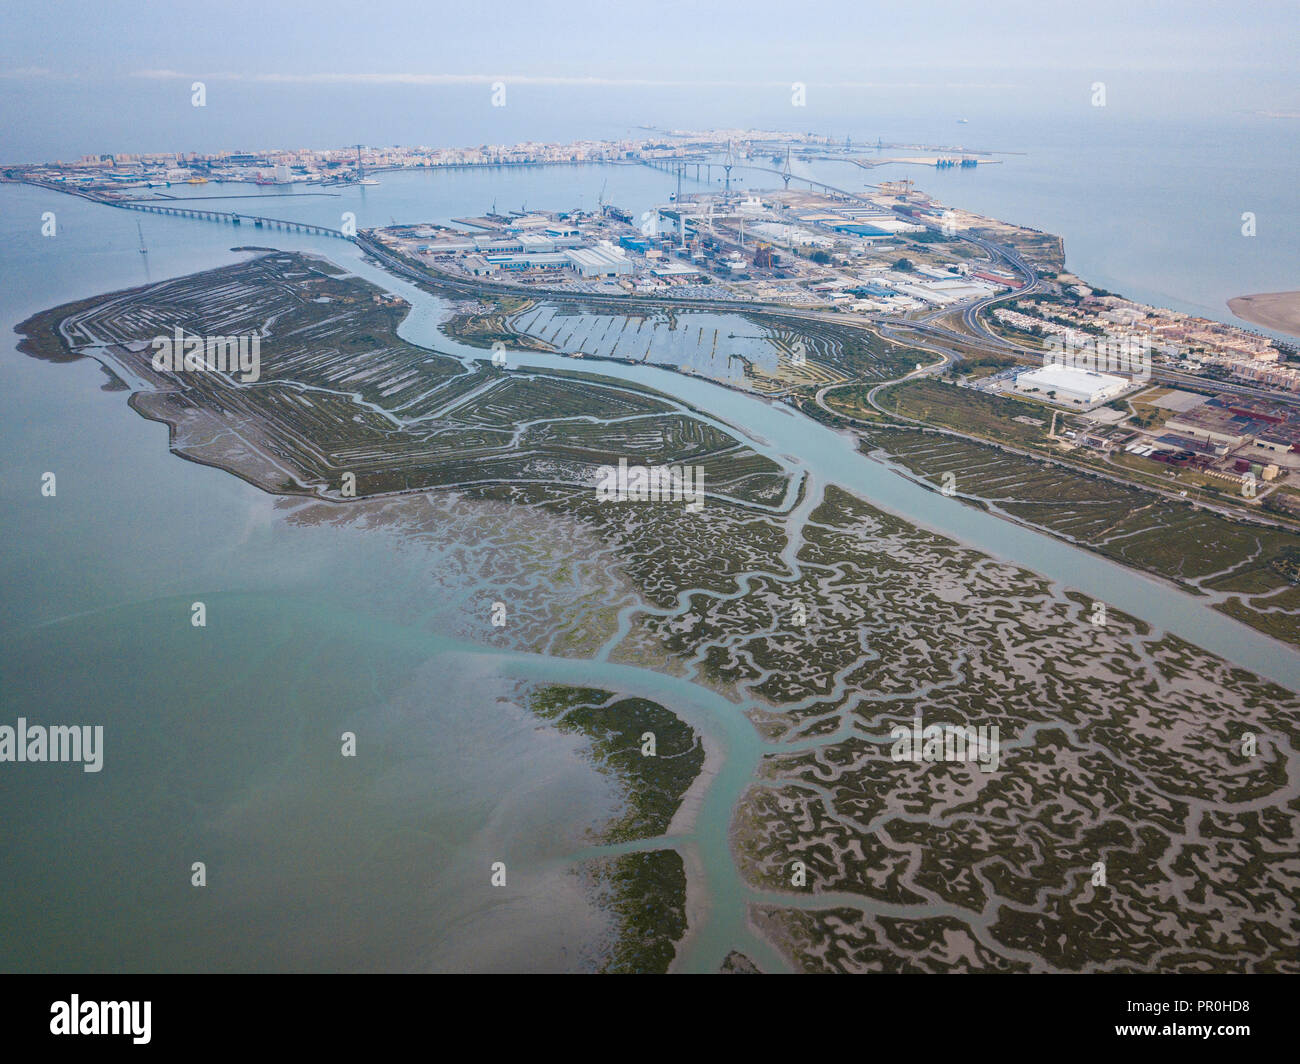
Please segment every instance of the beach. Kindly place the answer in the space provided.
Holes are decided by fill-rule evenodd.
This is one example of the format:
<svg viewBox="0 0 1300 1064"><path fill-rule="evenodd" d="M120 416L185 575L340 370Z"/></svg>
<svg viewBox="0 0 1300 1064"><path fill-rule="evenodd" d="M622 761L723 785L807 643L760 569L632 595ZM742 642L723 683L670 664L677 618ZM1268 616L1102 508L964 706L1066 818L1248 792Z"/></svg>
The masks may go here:
<svg viewBox="0 0 1300 1064"><path fill-rule="evenodd" d="M1234 315L1252 324L1300 338L1300 291L1266 293L1243 296L1228 300L1228 306Z"/></svg>

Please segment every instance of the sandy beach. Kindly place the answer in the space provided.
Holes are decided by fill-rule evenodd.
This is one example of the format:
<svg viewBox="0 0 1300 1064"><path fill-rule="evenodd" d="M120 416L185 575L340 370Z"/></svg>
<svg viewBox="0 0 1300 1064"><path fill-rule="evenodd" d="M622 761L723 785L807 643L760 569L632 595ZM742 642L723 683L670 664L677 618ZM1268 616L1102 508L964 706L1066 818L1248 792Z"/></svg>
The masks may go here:
<svg viewBox="0 0 1300 1064"><path fill-rule="evenodd" d="M676 970L685 955L692 940L707 918L710 902L704 887L705 872L697 844L693 840L677 848L684 861L687 885L685 906L687 926L686 932L676 944L674 958L669 970ZM714 741L701 734L700 738L705 750L705 760L699 773L683 797L666 833L668 837L689 836L693 830L705 793L720 769L724 756Z"/></svg>
<svg viewBox="0 0 1300 1064"><path fill-rule="evenodd" d="M1229 299L1227 305L1234 315L1252 324L1285 333L1292 336L1300 337L1300 291L1248 295Z"/></svg>

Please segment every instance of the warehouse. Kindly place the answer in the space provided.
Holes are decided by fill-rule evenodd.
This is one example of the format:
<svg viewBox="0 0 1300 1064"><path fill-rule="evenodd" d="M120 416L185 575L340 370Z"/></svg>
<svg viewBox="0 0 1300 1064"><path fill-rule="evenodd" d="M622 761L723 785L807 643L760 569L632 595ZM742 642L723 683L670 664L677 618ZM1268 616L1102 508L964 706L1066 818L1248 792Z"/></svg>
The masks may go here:
<svg viewBox="0 0 1300 1064"><path fill-rule="evenodd" d="M1260 423L1243 414L1234 414L1231 409L1218 405L1216 400L1180 413L1167 420L1164 427L1169 431L1193 439L1226 445L1231 448L1238 447L1250 441Z"/></svg>
<svg viewBox="0 0 1300 1064"><path fill-rule="evenodd" d="M1271 434L1261 434L1254 441L1254 445L1259 448L1277 453L1286 453L1293 449L1292 440L1286 436Z"/></svg>
<svg viewBox="0 0 1300 1064"><path fill-rule="evenodd" d="M627 275L633 272L632 263L623 253L611 247L596 246L598 247L568 249L563 253L577 272L583 276L591 277Z"/></svg>
<svg viewBox="0 0 1300 1064"><path fill-rule="evenodd" d="M1052 365L1024 372L1016 375L1015 390L1027 393L1041 393L1056 400L1087 406L1110 399L1122 393L1129 385L1129 381L1122 377L1095 373L1074 367Z"/></svg>
<svg viewBox="0 0 1300 1064"><path fill-rule="evenodd" d="M571 264L564 253L542 253L540 254L521 254L491 255L483 256L487 264L496 269L511 271L534 270L554 270L568 268Z"/></svg>

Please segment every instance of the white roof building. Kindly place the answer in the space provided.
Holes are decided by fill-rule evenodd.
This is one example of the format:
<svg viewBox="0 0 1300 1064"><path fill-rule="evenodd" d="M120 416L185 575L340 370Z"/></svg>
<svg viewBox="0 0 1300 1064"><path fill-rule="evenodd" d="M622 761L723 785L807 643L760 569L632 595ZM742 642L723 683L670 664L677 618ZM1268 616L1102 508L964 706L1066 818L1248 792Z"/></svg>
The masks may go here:
<svg viewBox="0 0 1300 1064"><path fill-rule="evenodd" d="M1015 390L1027 393L1054 394L1055 400L1071 402L1080 405L1089 405L1109 399L1123 392L1129 385L1129 381L1123 377L1097 373L1071 366L1052 365L1020 373L1016 377Z"/></svg>
<svg viewBox="0 0 1300 1064"><path fill-rule="evenodd" d="M595 247L570 249L562 253L578 273L584 276L611 276L631 274L633 270L631 261L619 251L611 247L597 246Z"/></svg>

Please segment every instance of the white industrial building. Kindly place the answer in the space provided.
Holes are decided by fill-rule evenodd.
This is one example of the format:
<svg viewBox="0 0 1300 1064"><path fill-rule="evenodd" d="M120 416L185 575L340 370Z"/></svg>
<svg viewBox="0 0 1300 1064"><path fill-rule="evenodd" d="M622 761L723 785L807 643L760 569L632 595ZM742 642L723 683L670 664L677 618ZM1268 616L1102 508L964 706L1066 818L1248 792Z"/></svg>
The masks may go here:
<svg viewBox="0 0 1300 1064"><path fill-rule="evenodd" d="M1120 394L1130 386L1126 378L1112 375L1096 373L1076 367L1051 365L1023 372L1016 376L1014 390L1025 393L1039 393L1058 402L1068 402L1083 406L1087 406L1110 399Z"/></svg>
<svg viewBox="0 0 1300 1064"><path fill-rule="evenodd" d="M631 261L620 251L608 246L599 245L594 247L568 249L563 253L575 271L584 276L614 276L631 274L633 270Z"/></svg>
<svg viewBox="0 0 1300 1064"><path fill-rule="evenodd" d="M618 250L606 245L599 245L594 247L558 249L553 251L516 251L500 254L471 254L464 257L461 266L477 275L490 275L498 271L517 272L536 270L571 270L585 277L602 277L628 275L633 272L632 262Z"/></svg>
<svg viewBox="0 0 1300 1064"><path fill-rule="evenodd" d="M992 287L954 278L949 274L944 280L921 281L914 284L900 281L895 281L893 286L896 290L935 305L942 306L970 299L981 298L992 294L997 290Z"/></svg>

